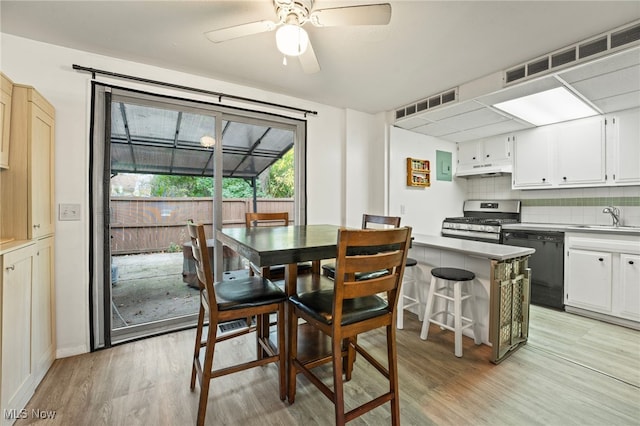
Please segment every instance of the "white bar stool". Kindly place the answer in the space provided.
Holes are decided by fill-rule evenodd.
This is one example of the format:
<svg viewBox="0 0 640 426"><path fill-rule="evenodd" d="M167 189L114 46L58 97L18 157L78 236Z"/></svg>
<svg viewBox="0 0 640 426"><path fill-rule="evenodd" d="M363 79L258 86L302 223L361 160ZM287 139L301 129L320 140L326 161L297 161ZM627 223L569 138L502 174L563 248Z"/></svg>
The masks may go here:
<svg viewBox="0 0 640 426"><path fill-rule="evenodd" d="M419 282L417 278L417 260L407 257L405 265L405 270L402 284L400 288L400 295L398 299L397 320L397 329L403 329L403 310L417 305L419 320L422 321L424 312L421 306L425 304L422 300L422 292L418 285ZM412 293L411 297L407 292L409 284L412 289ZM405 299L410 302L405 303Z"/></svg>
<svg viewBox="0 0 640 426"><path fill-rule="evenodd" d="M476 346L481 344L479 328L477 321L478 317L475 298L475 294L470 286L475 277L474 273L463 269L444 267L431 269L432 278L427 299L420 338L424 340L428 339L429 324L434 323L447 330L454 331L455 335L455 353L456 357L462 357L462 331L467 328L472 327ZM445 300L445 309L432 314L435 298L437 297ZM469 299L470 307L473 318L469 318L462 315L462 302ZM447 324L450 316L454 319L454 327ZM449 302L453 302L453 312L449 311ZM442 314L441 322L435 318ZM462 287L466 287L464 293Z"/></svg>

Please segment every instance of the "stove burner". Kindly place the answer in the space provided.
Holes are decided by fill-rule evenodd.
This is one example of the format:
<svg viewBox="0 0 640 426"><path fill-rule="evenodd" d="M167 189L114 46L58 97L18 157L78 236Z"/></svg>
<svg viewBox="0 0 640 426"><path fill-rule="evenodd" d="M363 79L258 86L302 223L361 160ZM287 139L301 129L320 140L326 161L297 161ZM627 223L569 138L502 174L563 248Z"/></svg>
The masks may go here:
<svg viewBox="0 0 640 426"><path fill-rule="evenodd" d="M443 220L441 231L443 236L487 242L500 243L501 237L502 225L510 223L520 223L519 201L508 202L466 201L463 209L464 217L450 217Z"/></svg>
<svg viewBox="0 0 640 426"><path fill-rule="evenodd" d="M486 225L499 225L509 223L518 223L518 219L506 218L490 218L468 217L453 217L451 218L446 218L444 222L455 223L483 224Z"/></svg>

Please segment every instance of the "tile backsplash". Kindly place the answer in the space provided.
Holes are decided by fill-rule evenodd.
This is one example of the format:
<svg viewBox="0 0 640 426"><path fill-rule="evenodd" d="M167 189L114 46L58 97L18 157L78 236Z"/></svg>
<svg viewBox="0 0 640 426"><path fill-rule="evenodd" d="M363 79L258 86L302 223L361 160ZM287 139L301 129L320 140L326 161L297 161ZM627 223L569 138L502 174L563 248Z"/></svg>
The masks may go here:
<svg viewBox="0 0 640 426"><path fill-rule="evenodd" d="M621 224L633 226L640 226L640 186L612 187L578 188L535 190L511 190L511 175L498 176L500 177L475 178L466 180L467 192L467 199L518 199L522 201L522 222L537 223L588 224L608 225L612 223L611 215L601 212L605 206L613 206L619 208L621 212Z"/></svg>

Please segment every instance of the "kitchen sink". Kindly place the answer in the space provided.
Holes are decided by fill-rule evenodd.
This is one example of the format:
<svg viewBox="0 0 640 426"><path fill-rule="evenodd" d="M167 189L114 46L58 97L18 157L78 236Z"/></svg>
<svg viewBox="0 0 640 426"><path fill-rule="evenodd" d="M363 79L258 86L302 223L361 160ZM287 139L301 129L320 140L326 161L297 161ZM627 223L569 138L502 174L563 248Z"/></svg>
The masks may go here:
<svg viewBox="0 0 640 426"><path fill-rule="evenodd" d="M573 228L590 229L608 231L612 232L633 231L640 232L640 226L624 226L602 225L575 225L571 227Z"/></svg>

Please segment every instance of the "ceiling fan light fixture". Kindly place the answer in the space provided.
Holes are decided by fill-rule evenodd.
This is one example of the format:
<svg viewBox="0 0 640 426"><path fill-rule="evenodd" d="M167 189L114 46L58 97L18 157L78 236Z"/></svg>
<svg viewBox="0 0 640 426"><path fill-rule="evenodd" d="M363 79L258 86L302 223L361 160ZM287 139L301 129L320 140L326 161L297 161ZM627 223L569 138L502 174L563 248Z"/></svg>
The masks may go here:
<svg viewBox="0 0 640 426"><path fill-rule="evenodd" d="M210 136L206 135L200 138L200 142L201 146L208 148L210 148L214 146L216 141L214 140L216 139Z"/></svg>
<svg viewBox="0 0 640 426"><path fill-rule="evenodd" d="M288 56L299 56L305 52L309 43L309 38L307 32L300 26L293 24L283 24L276 32L276 45L280 52Z"/></svg>

